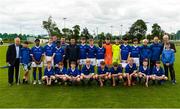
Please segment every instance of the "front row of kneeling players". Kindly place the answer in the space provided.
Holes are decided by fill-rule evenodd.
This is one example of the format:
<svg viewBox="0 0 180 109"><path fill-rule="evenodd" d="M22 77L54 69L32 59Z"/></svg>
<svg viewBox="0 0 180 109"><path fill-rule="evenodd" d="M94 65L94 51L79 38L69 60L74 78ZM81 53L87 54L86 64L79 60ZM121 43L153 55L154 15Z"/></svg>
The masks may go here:
<svg viewBox="0 0 180 109"><path fill-rule="evenodd" d="M130 58L126 67L125 68L125 73L123 73L123 68L117 63L113 63L113 65L110 69L106 66L104 61L101 62L99 68L98 66L97 74L95 73L94 68L90 63L91 63L89 59L86 60L86 64L83 67L81 71L76 67L76 63L75 62L71 62L70 67L67 71L66 67L65 69L62 62L61 62L57 65L59 66L54 68L50 65L52 65L50 61L47 62L47 67L45 68L44 75L42 79L43 80L44 80L47 85L51 85L52 81L71 85L75 83L80 83L85 84L86 82L90 85L93 80L98 82L101 87L107 82L105 81L111 80L112 84L112 86L116 86L119 82L120 80L124 81L124 85L129 86L134 85L138 82L142 83L142 79L143 80L147 88L150 80L155 84L156 80L159 84L162 84L164 80L167 80L167 78L164 74L163 68L160 66L160 62L158 61L157 60L156 65L153 69L151 74L150 69L148 66L148 60L144 60L143 63L143 65L139 67L139 71L137 68L132 58Z"/></svg>

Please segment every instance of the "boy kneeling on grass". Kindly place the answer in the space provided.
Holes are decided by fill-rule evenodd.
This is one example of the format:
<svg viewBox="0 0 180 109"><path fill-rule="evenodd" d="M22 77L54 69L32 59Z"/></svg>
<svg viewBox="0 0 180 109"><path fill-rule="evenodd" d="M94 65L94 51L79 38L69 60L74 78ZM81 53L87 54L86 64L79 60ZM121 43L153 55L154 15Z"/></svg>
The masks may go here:
<svg viewBox="0 0 180 109"><path fill-rule="evenodd" d="M156 67L155 65L152 71L152 75L150 76L150 80L151 78L154 82L155 80L159 83L157 84L161 84L159 85L163 84L163 81L169 79L165 76L163 68L162 69L160 61L156 61Z"/></svg>
<svg viewBox="0 0 180 109"><path fill-rule="evenodd" d="M83 84L85 84L85 80L88 80L88 85L91 85L91 83L93 80L94 78L95 80L94 72L94 68L91 64L91 63L90 59L86 59L86 63L83 67L81 73L81 80Z"/></svg>
<svg viewBox="0 0 180 109"><path fill-rule="evenodd" d="M150 75L150 68L148 66L148 59L144 59L143 62L143 64L139 67L139 71L138 76L141 80L142 78L146 81L145 82L146 87L148 87L148 83Z"/></svg>
<svg viewBox="0 0 180 109"><path fill-rule="evenodd" d="M135 83L137 79L138 76L136 64L134 62L133 58L129 58L128 61L128 63L125 68L125 75L126 79L124 85L126 85L130 86L131 84L134 85L135 85Z"/></svg>
<svg viewBox="0 0 180 109"><path fill-rule="evenodd" d="M67 84L65 83L68 79L67 70L64 66L63 62L59 62L58 66L55 70L55 77L57 81L57 82L61 82Z"/></svg>
<svg viewBox="0 0 180 109"><path fill-rule="evenodd" d="M76 62L75 61L71 61L70 66L70 67L67 72L68 77L67 77L70 82L69 82L71 86L72 84L73 83L80 83L81 79L80 78L81 73L80 72L78 69L77 67L76 69Z"/></svg>
<svg viewBox="0 0 180 109"><path fill-rule="evenodd" d="M105 80L106 80L110 79L108 67L106 66L104 61L101 61L100 63L100 67L98 67L98 73L95 77L97 78L95 79L98 79L100 83L100 87L103 87Z"/></svg>
<svg viewBox="0 0 180 109"><path fill-rule="evenodd" d="M28 48L28 43L29 42L25 41L22 48L21 49L20 60L21 58L21 63L23 67L25 73L23 79L23 84L26 83L27 85L28 81L28 78L29 72L31 65L31 59L30 52L30 48Z"/></svg>
<svg viewBox="0 0 180 109"><path fill-rule="evenodd" d="M116 78L118 83L120 79L121 80L123 77L122 71L122 67L120 65L119 66L117 62L115 62L114 61L113 66L110 70L110 75L112 79L112 86L116 86Z"/></svg>
<svg viewBox="0 0 180 109"><path fill-rule="evenodd" d="M47 65L44 71L44 76L42 78L43 81L45 81L46 85L51 85L52 81L55 80L54 71L53 67L52 66L52 62L51 61L47 61Z"/></svg>

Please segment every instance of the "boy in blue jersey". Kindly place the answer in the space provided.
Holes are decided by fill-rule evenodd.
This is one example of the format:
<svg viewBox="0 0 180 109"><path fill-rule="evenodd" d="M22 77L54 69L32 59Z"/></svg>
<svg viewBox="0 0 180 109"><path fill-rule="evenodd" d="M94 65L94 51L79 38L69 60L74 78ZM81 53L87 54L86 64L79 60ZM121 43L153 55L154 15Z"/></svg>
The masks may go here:
<svg viewBox="0 0 180 109"><path fill-rule="evenodd" d="M31 64L31 56L30 55L31 51L28 47L28 43L29 42L25 41L22 48L21 49L21 53L20 51L21 55L20 53L21 65L22 63L23 67L25 73L23 79L23 83L28 83L28 76Z"/></svg>
<svg viewBox="0 0 180 109"><path fill-rule="evenodd" d="M160 61L156 61L156 67L155 65L152 71L152 76L151 74L150 79L155 80L153 81L157 80L159 84L162 84L163 81L169 79L165 76L163 68L162 69Z"/></svg>
<svg viewBox="0 0 180 109"><path fill-rule="evenodd" d="M129 58L128 61L128 63L125 69L126 79L126 81L124 85L127 85L128 83L128 86L132 85L130 84L135 85L136 80L138 75L137 73L137 69L136 64L135 64L133 59L131 58Z"/></svg>
<svg viewBox="0 0 180 109"><path fill-rule="evenodd" d="M86 59L86 63L83 67L81 73L81 78L83 85L85 82L85 80L88 80L88 85L90 85L92 80L95 79L94 72L94 66L91 65L90 59Z"/></svg>
<svg viewBox="0 0 180 109"><path fill-rule="evenodd" d="M146 39L143 40L143 44L144 45L140 46L140 65L143 65L143 60L146 59L148 60L148 64L149 63L151 56L151 50L149 46L148 45L148 40Z"/></svg>
<svg viewBox="0 0 180 109"><path fill-rule="evenodd" d="M81 77L80 79L81 74L77 67L76 66L76 62L75 61L71 61L70 66L70 67L67 72L68 78L71 83L69 84L76 83L80 83L81 79Z"/></svg>
<svg viewBox="0 0 180 109"><path fill-rule="evenodd" d="M121 52L121 63L123 68L125 68L127 64L127 62L130 52L131 48L128 44L128 39L126 38L124 38L123 42L125 43L120 46Z"/></svg>
<svg viewBox="0 0 180 109"><path fill-rule="evenodd" d="M140 52L140 47L138 45L138 40L136 37L133 41L134 45L132 46L131 47L130 53L130 57L133 58L134 62L136 65L137 66L139 66L139 62Z"/></svg>
<svg viewBox="0 0 180 109"><path fill-rule="evenodd" d="M46 67L46 65L47 61L51 61L52 63L52 67L54 64L54 55L55 57L54 50L55 48L53 44L52 45L52 40L50 37L48 44L44 46L44 50L45 62L44 61Z"/></svg>
<svg viewBox="0 0 180 109"><path fill-rule="evenodd" d="M32 61L33 75L34 80L33 84L35 85L37 83L36 78L36 71L38 67L39 75L38 84L41 84L42 73L43 61L42 63L43 57L43 52L44 54L43 47L40 46L40 41L41 40L37 39L35 41L36 46L34 46L31 50L31 54L33 62Z"/></svg>
<svg viewBox="0 0 180 109"><path fill-rule="evenodd" d="M148 87L149 78L150 74L150 68L148 66L148 59L144 59L143 61L143 65L140 66L139 69L138 77L141 79L142 78L144 78L146 82L145 83L146 87Z"/></svg>
<svg viewBox="0 0 180 109"><path fill-rule="evenodd" d="M80 61L79 66L81 70L82 66L86 64L87 48L86 41L85 37L82 37L81 40L81 44L79 45L80 51Z"/></svg>
<svg viewBox="0 0 180 109"><path fill-rule="evenodd" d="M98 42L99 47L97 47L96 60L97 58L97 66L99 67L100 66L100 62L104 61L105 55L105 47L104 49L103 44L100 40L100 42Z"/></svg>
<svg viewBox="0 0 180 109"><path fill-rule="evenodd" d="M68 81L67 69L64 67L63 62L59 62L58 66L59 67L55 69L55 77L57 81L58 79L58 82L63 82L64 84L67 80Z"/></svg>
<svg viewBox="0 0 180 109"><path fill-rule="evenodd" d="M115 79L119 79L117 81L119 82L119 80L121 80L123 77L122 71L122 67L119 65L117 64L119 63L115 62L114 61L113 66L110 70L110 75L112 79L112 85L113 87L116 86L116 81Z"/></svg>
<svg viewBox="0 0 180 109"><path fill-rule="evenodd" d="M165 45L165 48L162 53L162 61L164 66L165 74L168 78L168 71L169 69L170 73L172 84L176 84L175 74L174 67L175 56L174 51L173 49L170 49L170 44L169 43Z"/></svg>
<svg viewBox="0 0 180 109"><path fill-rule="evenodd" d="M47 65L44 71L44 77L43 75L42 80L46 82L46 85L51 85L52 81L56 80L55 79L53 66L52 68L52 62L51 61L47 61Z"/></svg>
<svg viewBox="0 0 180 109"><path fill-rule="evenodd" d="M56 42L56 47L54 49L54 64L57 69L59 63L62 62L63 62L63 58L65 57L64 49L62 48L59 40L57 41Z"/></svg>
<svg viewBox="0 0 180 109"><path fill-rule="evenodd" d="M98 73L95 77L97 78L95 79L98 79L100 83L100 87L103 87L104 83L104 81L110 79L108 67L106 66L104 61L103 60L100 64L100 67L98 67Z"/></svg>
<svg viewBox="0 0 180 109"><path fill-rule="evenodd" d="M151 54L150 65L151 71L156 64L156 61L160 61L160 57L163 49L163 47L161 43L159 43L159 41L158 37L154 37L154 41L153 44L150 45L151 50Z"/></svg>
<svg viewBox="0 0 180 109"><path fill-rule="evenodd" d="M95 66L96 64L96 57L97 49L95 45L94 46L94 42L93 38L90 38L89 41L89 45L87 49L87 59L88 57L91 61L91 65Z"/></svg>

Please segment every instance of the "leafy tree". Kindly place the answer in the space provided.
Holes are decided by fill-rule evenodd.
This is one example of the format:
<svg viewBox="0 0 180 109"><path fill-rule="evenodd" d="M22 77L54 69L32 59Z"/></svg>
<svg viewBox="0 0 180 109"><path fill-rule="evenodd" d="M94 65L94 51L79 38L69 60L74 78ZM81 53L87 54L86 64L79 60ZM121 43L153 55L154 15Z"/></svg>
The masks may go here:
<svg viewBox="0 0 180 109"><path fill-rule="evenodd" d="M80 26L78 25L76 25L72 27L73 29L73 36L75 39L79 39L80 37Z"/></svg>
<svg viewBox="0 0 180 109"><path fill-rule="evenodd" d="M91 35L86 27L85 27L81 33L81 37L86 37L84 38L88 39L92 36Z"/></svg>
<svg viewBox="0 0 180 109"><path fill-rule="evenodd" d="M154 24L153 24L151 33L152 37L158 36L161 40L164 34L165 33L157 23L156 23Z"/></svg>
<svg viewBox="0 0 180 109"><path fill-rule="evenodd" d="M53 21L51 16L50 16L47 21L43 21L42 25L43 23L43 28L46 29L47 32L49 36L51 36L55 35L59 37L61 37L62 34L61 34L60 30L57 26L56 22Z"/></svg>
<svg viewBox="0 0 180 109"><path fill-rule="evenodd" d="M146 23L141 19L137 20L133 25L132 23L132 26L130 27L129 34L131 40L135 38L138 38L136 39L140 40L144 37L142 36L145 36L147 29Z"/></svg>

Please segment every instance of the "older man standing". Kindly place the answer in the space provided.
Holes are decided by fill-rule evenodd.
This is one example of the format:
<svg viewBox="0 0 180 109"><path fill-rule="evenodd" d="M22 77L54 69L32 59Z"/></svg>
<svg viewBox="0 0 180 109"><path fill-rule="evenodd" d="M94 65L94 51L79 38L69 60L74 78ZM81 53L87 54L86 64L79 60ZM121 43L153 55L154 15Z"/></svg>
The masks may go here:
<svg viewBox="0 0 180 109"><path fill-rule="evenodd" d="M174 64L172 63L173 64L169 64L169 62L166 62L166 64L164 64L165 76L168 77L169 75L168 76L168 71L170 71L170 74L172 82L174 85L176 82L175 75ZM170 42L169 37L168 35L164 35L163 38L163 44L164 52L166 52L166 47L169 46L170 46L170 49L174 51L175 54L176 52L176 48L174 43Z"/></svg>
<svg viewBox="0 0 180 109"><path fill-rule="evenodd" d="M7 50L6 57L6 61L9 66L8 73L8 82L11 87L13 85L14 73L14 69L15 67L15 72L16 84L19 84L19 72L20 56L20 50L22 46L21 46L20 42L20 38L18 37L14 39L14 44L9 45Z"/></svg>

